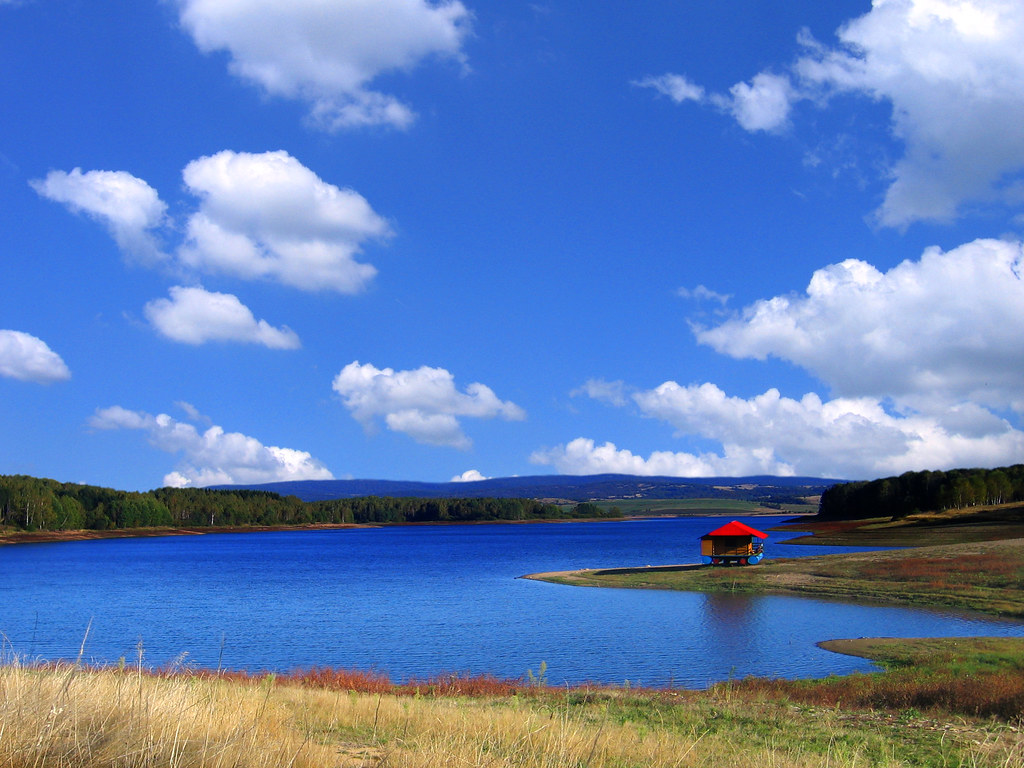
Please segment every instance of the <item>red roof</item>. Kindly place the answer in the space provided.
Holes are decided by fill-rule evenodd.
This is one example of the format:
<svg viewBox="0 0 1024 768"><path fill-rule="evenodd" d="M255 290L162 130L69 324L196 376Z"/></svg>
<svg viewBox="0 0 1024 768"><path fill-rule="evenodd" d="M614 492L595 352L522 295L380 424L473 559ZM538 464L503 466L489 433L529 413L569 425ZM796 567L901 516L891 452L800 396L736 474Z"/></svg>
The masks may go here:
<svg viewBox="0 0 1024 768"><path fill-rule="evenodd" d="M763 539L768 538L768 535L737 521L732 521L727 524L701 537L703 539L720 536L752 536Z"/></svg>

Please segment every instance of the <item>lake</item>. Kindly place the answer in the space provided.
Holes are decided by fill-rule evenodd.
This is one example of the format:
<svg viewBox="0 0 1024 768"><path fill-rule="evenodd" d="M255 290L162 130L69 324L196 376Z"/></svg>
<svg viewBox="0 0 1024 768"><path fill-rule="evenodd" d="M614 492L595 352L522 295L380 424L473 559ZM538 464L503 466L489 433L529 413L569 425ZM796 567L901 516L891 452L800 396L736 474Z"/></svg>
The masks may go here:
<svg viewBox="0 0 1024 768"><path fill-rule="evenodd" d="M568 569L699 562L699 536L726 522L725 518L671 518L617 522L430 526L224 534L0 546L0 625L6 658L76 659L84 641L84 659L100 663L136 662L141 647L145 664L280 671L321 666L382 671L396 681L453 672L521 678L544 662L551 684L595 682L702 687L719 680L750 675L795 678L870 669L869 662L824 651L814 645L824 639L869 636L1024 635L1024 623L956 613L860 605L778 596L748 596L570 587L516 578L528 573ZM847 552L851 549L778 544L790 534L772 533L765 548L769 558ZM739 517L762 531L786 517Z"/></svg>

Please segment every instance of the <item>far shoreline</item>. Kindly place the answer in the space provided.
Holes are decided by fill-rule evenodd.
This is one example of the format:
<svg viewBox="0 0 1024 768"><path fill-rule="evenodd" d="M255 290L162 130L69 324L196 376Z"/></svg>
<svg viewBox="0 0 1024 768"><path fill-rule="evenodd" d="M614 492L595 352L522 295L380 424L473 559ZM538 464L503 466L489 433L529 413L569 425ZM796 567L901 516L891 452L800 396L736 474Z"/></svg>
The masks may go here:
<svg viewBox="0 0 1024 768"><path fill-rule="evenodd" d="M37 531L8 531L0 532L0 546L17 544L54 543L125 538L145 538L232 533L342 529L378 527L371 524L339 523L312 523L308 524L252 526L192 526L148 528L51 530Z"/></svg>
<svg viewBox="0 0 1024 768"><path fill-rule="evenodd" d="M20 544L53 543L128 538L144 538L214 534L356 529L391 527L514 524L547 524L593 522L619 522L694 517L762 517L773 516L800 517L813 516L814 513L782 513L773 510L749 512L739 515L723 512L706 514L684 513L665 515L641 515L612 518L606 517L582 518L550 518L526 520L445 520L410 522L338 523L315 523L225 526L183 526L106 529L42 530L35 531L13 530L0 530L0 546Z"/></svg>

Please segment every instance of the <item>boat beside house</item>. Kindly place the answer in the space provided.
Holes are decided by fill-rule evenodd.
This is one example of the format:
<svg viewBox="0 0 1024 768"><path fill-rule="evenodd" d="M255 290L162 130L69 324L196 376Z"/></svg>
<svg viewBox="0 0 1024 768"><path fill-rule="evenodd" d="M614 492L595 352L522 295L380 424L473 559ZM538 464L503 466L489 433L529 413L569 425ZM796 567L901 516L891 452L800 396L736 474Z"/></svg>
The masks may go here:
<svg viewBox="0 0 1024 768"><path fill-rule="evenodd" d="M768 535L738 521L731 521L725 525L701 537L701 560L704 565L746 565L759 563L764 556L763 543L754 539L767 540Z"/></svg>

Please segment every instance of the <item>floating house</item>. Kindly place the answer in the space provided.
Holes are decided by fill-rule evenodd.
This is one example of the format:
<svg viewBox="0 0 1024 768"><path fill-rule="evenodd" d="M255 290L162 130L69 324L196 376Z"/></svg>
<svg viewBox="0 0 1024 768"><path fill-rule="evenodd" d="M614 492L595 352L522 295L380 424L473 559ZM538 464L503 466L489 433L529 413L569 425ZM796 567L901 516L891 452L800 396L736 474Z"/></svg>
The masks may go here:
<svg viewBox="0 0 1024 768"><path fill-rule="evenodd" d="M702 562L706 565L738 565L757 564L763 557L763 544L759 542L755 543L755 539L767 539L766 534L737 521L732 521L727 524L701 537L701 550Z"/></svg>

